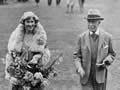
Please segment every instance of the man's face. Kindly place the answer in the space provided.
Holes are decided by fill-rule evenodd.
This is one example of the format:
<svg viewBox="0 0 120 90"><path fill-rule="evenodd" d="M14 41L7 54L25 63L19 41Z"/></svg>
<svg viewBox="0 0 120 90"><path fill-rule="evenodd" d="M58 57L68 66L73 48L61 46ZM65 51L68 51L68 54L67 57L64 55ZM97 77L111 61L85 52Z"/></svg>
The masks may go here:
<svg viewBox="0 0 120 90"><path fill-rule="evenodd" d="M26 19L25 22L25 29L29 32L30 30L30 32L34 30L35 26L35 20L31 17L30 17Z"/></svg>
<svg viewBox="0 0 120 90"><path fill-rule="evenodd" d="M97 29L100 23L100 20L88 20L88 29L92 32L96 32Z"/></svg>

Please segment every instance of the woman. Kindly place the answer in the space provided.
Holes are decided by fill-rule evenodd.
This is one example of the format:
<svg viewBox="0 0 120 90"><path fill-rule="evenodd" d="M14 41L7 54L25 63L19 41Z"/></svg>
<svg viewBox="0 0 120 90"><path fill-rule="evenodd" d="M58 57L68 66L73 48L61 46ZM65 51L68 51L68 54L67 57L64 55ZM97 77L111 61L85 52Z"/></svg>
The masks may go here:
<svg viewBox="0 0 120 90"><path fill-rule="evenodd" d="M10 80L11 88L10 86L11 90L22 90L22 85L21 87L18 83L18 80L15 78L11 76L10 75L7 71L7 67L12 63L13 59L13 53L11 52L16 51L18 53L23 53L21 52L25 49L27 49L32 52L38 53L42 53L43 55L42 60L42 64L45 65L49 62L50 58L50 52L48 48L47 47L47 38L46 33L42 25L40 24L39 19L33 12L25 12L21 18L20 21L19 25L17 27L12 33L9 40L8 45L8 52L6 56L6 66L5 71L6 75L5 78L9 80ZM40 75L42 74L38 75L38 76L42 76ZM29 56L31 56L30 54Z"/></svg>

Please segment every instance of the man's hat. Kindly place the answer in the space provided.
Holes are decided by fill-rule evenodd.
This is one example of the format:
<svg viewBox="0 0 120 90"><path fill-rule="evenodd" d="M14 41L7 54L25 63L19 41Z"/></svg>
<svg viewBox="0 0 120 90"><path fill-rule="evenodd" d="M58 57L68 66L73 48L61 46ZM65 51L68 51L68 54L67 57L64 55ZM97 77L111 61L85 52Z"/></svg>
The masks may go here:
<svg viewBox="0 0 120 90"><path fill-rule="evenodd" d="M102 18L100 12L98 9L90 9L88 12L87 18L85 19L90 20L104 20L103 16Z"/></svg>

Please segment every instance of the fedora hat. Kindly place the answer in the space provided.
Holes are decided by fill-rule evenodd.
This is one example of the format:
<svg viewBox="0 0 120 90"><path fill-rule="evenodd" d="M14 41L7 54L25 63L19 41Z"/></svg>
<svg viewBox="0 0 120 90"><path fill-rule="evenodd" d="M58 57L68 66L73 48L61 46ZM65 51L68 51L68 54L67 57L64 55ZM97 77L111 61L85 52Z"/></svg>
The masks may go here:
<svg viewBox="0 0 120 90"><path fill-rule="evenodd" d="M90 9L88 12L87 18L85 19L90 20L105 20L103 19L105 18L101 17L101 14L99 10L97 9Z"/></svg>

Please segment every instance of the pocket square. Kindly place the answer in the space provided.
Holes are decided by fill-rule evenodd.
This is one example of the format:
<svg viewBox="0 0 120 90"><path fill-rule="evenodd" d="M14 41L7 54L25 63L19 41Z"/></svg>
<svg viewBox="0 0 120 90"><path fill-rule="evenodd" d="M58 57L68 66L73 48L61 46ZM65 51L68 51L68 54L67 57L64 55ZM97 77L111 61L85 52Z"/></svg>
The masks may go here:
<svg viewBox="0 0 120 90"><path fill-rule="evenodd" d="M108 48L108 45L105 45L104 48Z"/></svg>

